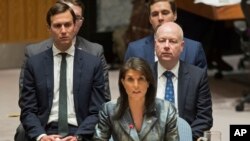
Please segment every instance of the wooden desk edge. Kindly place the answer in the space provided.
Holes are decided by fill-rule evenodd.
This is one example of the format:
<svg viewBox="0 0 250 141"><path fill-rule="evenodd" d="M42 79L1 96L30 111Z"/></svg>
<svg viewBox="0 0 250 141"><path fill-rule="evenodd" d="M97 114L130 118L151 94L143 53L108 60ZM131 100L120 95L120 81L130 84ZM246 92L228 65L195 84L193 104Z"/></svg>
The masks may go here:
<svg viewBox="0 0 250 141"><path fill-rule="evenodd" d="M192 13L209 19L214 20L231 20L244 19L244 17L240 4L233 5L220 7L215 7L207 5L201 3L195 4L194 5L193 0L176 0L177 7L181 9Z"/></svg>

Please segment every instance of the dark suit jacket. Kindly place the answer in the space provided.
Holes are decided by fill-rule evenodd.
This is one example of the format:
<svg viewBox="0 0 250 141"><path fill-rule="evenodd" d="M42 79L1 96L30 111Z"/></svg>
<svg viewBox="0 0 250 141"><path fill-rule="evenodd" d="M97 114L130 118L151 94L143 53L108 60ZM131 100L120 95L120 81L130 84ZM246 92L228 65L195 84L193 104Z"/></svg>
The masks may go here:
<svg viewBox="0 0 250 141"><path fill-rule="evenodd" d="M125 56L125 61L129 59L131 57L139 57L144 59L152 66L153 66L155 62L154 47L154 39L153 35L149 35L139 40L129 43ZM190 64L192 64L201 68L207 68L207 65L205 53L200 42L199 42L185 38L184 39L184 48L182 54L181 52L180 60L184 61Z"/></svg>
<svg viewBox="0 0 250 141"><path fill-rule="evenodd" d="M33 56L28 59L24 69L23 87L19 104L21 108L21 115L20 119L25 130L28 136L33 139L41 134L46 133L45 129L44 129L48 121L49 115L51 110L53 98L53 86L54 82L53 69L53 57L52 48L51 48L41 53ZM73 90L75 110L76 114L77 122L79 126L75 134L88 135L94 133L95 126L98 121L98 113L100 106L105 102L104 93L104 82L103 71L101 62L100 58L94 56L87 53L76 48L75 51L74 61L73 76Z"/></svg>
<svg viewBox="0 0 250 141"><path fill-rule="evenodd" d="M191 125L193 136L194 139L197 140L197 138L203 136L203 132L210 129L211 128L213 124L212 111L212 107L211 94L209 86L207 73L206 69L202 69L196 66L191 65L186 63L187 62L180 61L180 64L178 76L178 108L179 116L184 119ZM154 71L156 71L156 76L155 76L157 79L157 63L155 63L154 67Z"/></svg>
<svg viewBox="0 0 250 141"><path fill-rule="evenodd" d="M105 93L106 101L109 101L111 98L110 90L109 85L109 81L108 68L105 57L103 53L103 47L100 45L96 43L91 42L79 36L76 37L76 42L75 46L80 49L89 53L95 56L97 56L101 58L103 68L105 83ZM27 59L32 56L40 53L52 47L53 43L53 40L50 38L46 40L35 44L32 44L26 47L25 52L25 56L20 75L19 83L20 89L21 90L23 82L23 74L24 66L26 62Z"/></svg>

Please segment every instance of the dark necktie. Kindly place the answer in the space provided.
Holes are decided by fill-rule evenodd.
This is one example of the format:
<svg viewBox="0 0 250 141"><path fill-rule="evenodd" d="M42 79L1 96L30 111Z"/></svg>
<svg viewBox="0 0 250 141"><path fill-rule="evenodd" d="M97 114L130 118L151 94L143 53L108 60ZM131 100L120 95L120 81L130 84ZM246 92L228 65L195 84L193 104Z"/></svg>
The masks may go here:
<svg viewBox="0 0 250 141"><path fill-rule="evenodd" d="M173 75L173 73L169 71L165 71L167 72L164 72L164 75L167 79L165 91L165 100L167 100L173 103L175 102L174 95L174 91L172 79Z"/></svg>
<svg viewBox="0 0 250 141"><path fill-rule="evenodd" d="M60 54L62 57L60 71L60 78L59 95L59 106L58 129L58 133L63 137L68 135L68 126L67 109L67 79L66 74L67 64L66 59L67 53L60 53Z"/></svg>

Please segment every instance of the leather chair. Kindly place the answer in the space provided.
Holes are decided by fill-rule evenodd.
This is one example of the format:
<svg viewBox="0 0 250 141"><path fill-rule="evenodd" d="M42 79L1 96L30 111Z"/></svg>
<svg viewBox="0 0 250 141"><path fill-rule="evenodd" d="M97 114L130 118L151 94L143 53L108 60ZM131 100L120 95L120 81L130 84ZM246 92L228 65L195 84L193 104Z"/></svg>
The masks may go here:
<svg viewBox="0 0 250 141"><path fill-rule="evenodd" d="M242 0L241 2L241 6L243 13L245 17L245 21L241 21L237 23L239 24L235 24L238 32L241 38L241 44L242 50L244 54L244 55L240 60L238 66L239 69L245 69L245 62L246 62L250 63L250 0ZM246 103L250 103L250 90L245 90L241 93L243 93L243 97L240 99L239 103L235 106L236 111L243 111L244 109L244 104ZM248 81L248 85L250 84Z"/></svg>

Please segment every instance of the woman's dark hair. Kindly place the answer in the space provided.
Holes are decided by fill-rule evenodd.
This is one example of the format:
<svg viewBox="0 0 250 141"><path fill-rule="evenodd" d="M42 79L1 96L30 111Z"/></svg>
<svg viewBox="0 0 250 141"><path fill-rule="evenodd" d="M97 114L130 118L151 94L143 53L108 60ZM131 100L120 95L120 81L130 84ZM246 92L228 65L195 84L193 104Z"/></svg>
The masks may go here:
<svg viewBox="0 0 250 141"><path fill-rule="evenodd" d="M46 18L48 26L51 26L51 17L57 14L63 13L67 11L70 11L71 14L73 18L73 20L74 24L76 20L76 16L74 12L67 4L59 2L57 2L48 10Z"/></svg>
<svg viewBox="0 0 250 141"><path fill-rule="evenodd" d="M174 0L148 0L148 4L147 4L149 16L150 16L150 6L158 2L162 2L160 1L165 2L169 2L172 12L175 13L177 12L177 9L176 4Z"/></svg>
<svg viewBox="0 0 250 141"><path fill-rule="evenodd" d="M133 57L129 59L128 59L122 67L121 67L119 75L118 84L120 93L120 97L118 99L117 103L118 109L114 116L115 119L120 119L124 112L128 107L128 96L124 87L121 81L122 79L126 79L125 78L126 73L130 70L135 70L140 72L144 75L146 79L149 84L148 90L147 90L145 98L145 106L147 114L147 115L152 114L153 111L155 106L156 88L156 82L154 78L154 76L150 67L148 63L144 60L140 58L137 58Z"/></svg>

